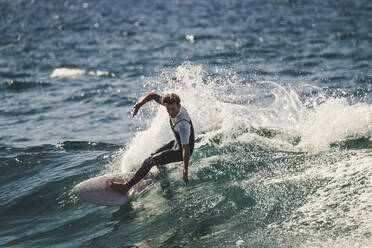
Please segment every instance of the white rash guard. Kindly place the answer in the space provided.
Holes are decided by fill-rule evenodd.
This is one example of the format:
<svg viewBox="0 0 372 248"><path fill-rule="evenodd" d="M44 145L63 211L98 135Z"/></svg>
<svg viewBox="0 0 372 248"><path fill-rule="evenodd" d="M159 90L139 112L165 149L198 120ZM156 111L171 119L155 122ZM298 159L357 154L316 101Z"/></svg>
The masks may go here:
<svg viewBox="0 0 372 248"><path fill-rule="evenodd" d="M175 118L170 117L173 126L174 125L175 125L174 128L175 131L179 133L182 145L185 145L189 143L190 134L190 130L191 126L189 122L191 121L191 119L186 109L182 106L179 112Z"/></svg>

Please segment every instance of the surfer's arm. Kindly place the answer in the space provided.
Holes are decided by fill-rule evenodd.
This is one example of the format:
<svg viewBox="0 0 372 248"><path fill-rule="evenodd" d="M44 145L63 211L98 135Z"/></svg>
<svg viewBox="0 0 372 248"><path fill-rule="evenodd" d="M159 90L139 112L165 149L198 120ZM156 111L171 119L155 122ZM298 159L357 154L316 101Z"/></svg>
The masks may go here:
<svg viewBox="0 0 372 248"><path fill-rule="evenodd" d="M185 183L187 184L189 183L188 176L188 167L190 156L190 148L189 144L185 144L187 145L182 145L182 153L184 165L183 174L183 178Z"/></svg>
<svg viewBox="0 0 372 248"><path fill-rule="evenodd" d="M190 125L186 120L182 120L184 121L181 121L177 124L176 129L178 128L178 132L179 132L182 149L182 156L184 164L183 177L185 183L187 184L189 183L188 176L188 168L190 156L190 147L189 143L190 133Z"/></svg>
<svg viewBox="0 0 372 248"><path fill-rule="evenodd" d="M133 107L132 116L134 117L137 113L140 108L143 105L147 102L153 100L154 100L158 103L161 104L161 96L158 94L154 92L150 92L139 100Z"/></svg>

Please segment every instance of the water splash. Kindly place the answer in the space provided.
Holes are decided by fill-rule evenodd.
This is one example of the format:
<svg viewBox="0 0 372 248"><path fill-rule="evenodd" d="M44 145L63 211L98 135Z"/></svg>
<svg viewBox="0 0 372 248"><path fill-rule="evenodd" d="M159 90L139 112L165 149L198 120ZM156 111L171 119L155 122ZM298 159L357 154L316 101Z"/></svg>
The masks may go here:
<svg viewBox="0 0 372 248"><path fill-rule="evenodd" d="M204 70L202 66L189 63L184 63L176 68L163 71L160 75L147 78L143 94L153 91L163 94L169 92L175 92L180 95L182 103L188 110L193 121L196 133L199 140L197 147L214 141L215 137L219 136L219 145L223 146L233 142L262 142L274 148L301 151L319 152L330 149L330 144L351 138L362 137L371 138L372 106L364 102L351 105L346 98L327 97L324 90L307 85L303 87L314 93L300 95L301 89L296 90L289 86L282 85L271 81L262 81L252 82L225 68L216 68L211 72ZM144 130L138 131L133 139L127 146L123 154L122 165L122 170L127 171L139 165L148 155L162 144L173 138L169 131L167 113L163 107L155 103L151 103L141 109L145 114L139 114L138 121L144 123Z"/></svg>

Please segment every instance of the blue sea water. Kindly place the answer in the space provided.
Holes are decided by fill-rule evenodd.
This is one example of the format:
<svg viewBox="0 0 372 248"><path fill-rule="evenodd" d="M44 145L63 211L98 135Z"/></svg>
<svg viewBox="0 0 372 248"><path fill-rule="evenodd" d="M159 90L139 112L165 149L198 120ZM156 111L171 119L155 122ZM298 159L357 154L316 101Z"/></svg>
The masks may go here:
<svg viewBox="0 0 372 248"><path fill-rule="evenodd" d="M0 0L0 247L342 247L372 247L372 1L352 1L233 1L160 1L95 1ZM73 186L94 176L135 170L149 154L172 138L166 110L155 103L146 104L135 118L130 117L132 106L149 91L179 94L193 121L196 133L196 147L190 163L190 185L184 186L182 179L182 163L167 165L167 176L160 179L145 193L123 207L95 206L79 200L71 192Z"/></svg>

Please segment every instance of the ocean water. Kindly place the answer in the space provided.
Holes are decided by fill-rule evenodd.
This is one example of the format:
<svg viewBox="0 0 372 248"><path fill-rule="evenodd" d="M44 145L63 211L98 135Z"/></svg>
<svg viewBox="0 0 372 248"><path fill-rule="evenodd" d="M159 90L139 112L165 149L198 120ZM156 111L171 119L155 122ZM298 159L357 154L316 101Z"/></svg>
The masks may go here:
<svg viewBox="0 0 372 248"><path fill-rule="evenodd" d="M372 1L233 1L159 1L95 1L0 0L0 247L263 247L372 247ZM193 121L196 133L195 151L191 159L189 172L190 184L185 186L182 179L182 163L168 164L166 176L159 179L148 191L123 207L106 207L89 204L78 199L70 192L73 186L94 176L135 170L149 154L172 138L166 110L155 103L146 104L135 118L131 117L132 105L150 91L179 94Z"/></svg>

